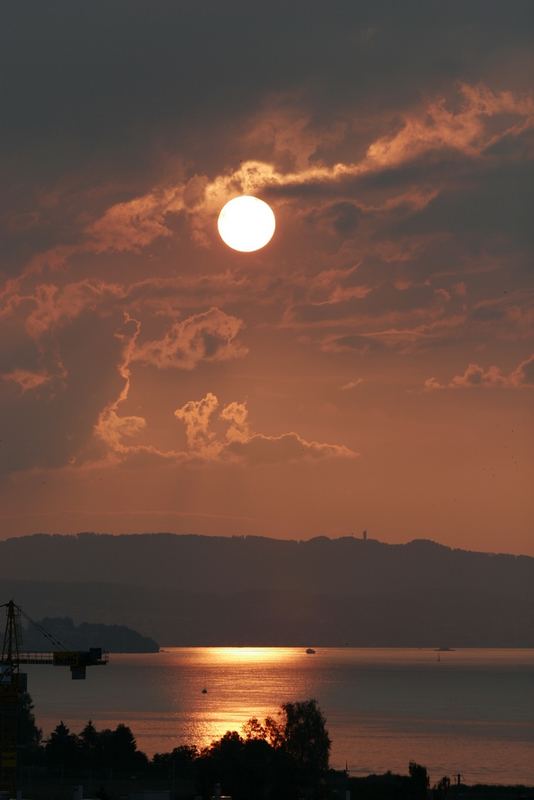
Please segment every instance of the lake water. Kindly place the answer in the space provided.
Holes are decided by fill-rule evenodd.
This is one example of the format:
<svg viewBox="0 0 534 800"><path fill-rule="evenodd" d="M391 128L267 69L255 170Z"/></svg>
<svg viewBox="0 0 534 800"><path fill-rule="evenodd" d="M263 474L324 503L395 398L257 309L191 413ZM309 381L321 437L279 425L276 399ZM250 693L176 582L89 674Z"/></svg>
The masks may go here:
<svg viewBox="0 0 534 800"><path fill-rule="evenodd" d="M173 648L157 654L113 655L107 667L90 668L86 682L72 681L68 670L51 667L28 667L30 693L34 699L37 721L47 735L61 718L76 732L91 718L99 728L125 722L134 730L140 748L148 753L168 751L180 743L206 744L230 729L239 730L249 717L271 715L283 701L315 697L324 711L332 742L332 766L343 768L346 764L353 775L390 770L406 773L410 759L428 766L432 780L460 772L466 782L526 783L534 786L534 650L458 650L439 654L431 650L401 649L318 648L315 655L308 655L300 648Z"/></svg>

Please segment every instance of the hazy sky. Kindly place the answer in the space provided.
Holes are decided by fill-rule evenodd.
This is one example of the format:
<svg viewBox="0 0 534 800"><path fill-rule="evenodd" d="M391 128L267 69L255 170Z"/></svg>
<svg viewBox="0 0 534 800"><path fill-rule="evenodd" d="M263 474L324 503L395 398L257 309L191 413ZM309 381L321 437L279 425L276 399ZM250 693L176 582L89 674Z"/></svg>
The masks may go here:
<svg viewBox="0 0 534 800"><path fill-rule="evenodd" d="M392 542L423 536L467 548L534 553L532 496L534 367L532 257L532 180L534 112L531 1L418 2L174 0L32 1L5 7L0 35L2 60L0 327L0 536L40 531L169 531L306 537L361 532ZM272 243L256 254L241 254L226 248L216 233L217 214L226 200L239 193L255 194L272 204L279 225Z"/></svg>

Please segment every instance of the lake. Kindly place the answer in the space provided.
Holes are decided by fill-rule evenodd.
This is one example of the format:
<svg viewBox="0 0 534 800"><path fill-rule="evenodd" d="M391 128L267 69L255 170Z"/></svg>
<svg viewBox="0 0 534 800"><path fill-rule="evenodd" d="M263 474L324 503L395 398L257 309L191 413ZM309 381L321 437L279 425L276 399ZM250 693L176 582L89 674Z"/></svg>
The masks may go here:
<svg viewBox="0 0 534 800"><path fill-rule="evenodd" d="M272 714L283 701L316 698L325 714L333 745L331 761L336 768L348 767L353 776L390 770L406 773L410 759L428 766L432 780L460 772L465 782L525 783L534 785L534 650L468 649L438 653L427 649L320 648L310 656L301 648L241 647L197 647L193 648L169 648L157 654L112 655L108 667L89 668L86 682L72 681L68 670L55 667L28 667L29 690L34 700L37 721L47 735L60 719L77 732L90 717L98 728L125 722L133 729L140 749L148 753L168 751L180 743L206 744L230 729L240 730L247 718Z"/></svg>

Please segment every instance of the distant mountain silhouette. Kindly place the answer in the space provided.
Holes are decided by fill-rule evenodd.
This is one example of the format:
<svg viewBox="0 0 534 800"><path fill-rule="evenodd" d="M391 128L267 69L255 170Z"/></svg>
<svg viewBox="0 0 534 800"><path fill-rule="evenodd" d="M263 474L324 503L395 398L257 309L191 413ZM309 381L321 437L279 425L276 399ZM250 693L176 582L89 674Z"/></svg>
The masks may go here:
<svg viewBox="0 0 534 800"><path fill-rule="evenodd" d="M191 535L149 534L114 536L85 533L72 536L36 535L0 541L0 598L14 597L32 615L64 616L130 625L166 645L265 644L384 646L534 646L534 558L456 550L422 539L401 546L347 537L333 540L323 537L298 542L256 537L208 537Z"/></svg>
<svg viewBox="0 0 534 800"><path fill-rule="evenodd" d="M156 641L148 637L143 636L136 631L123 625L96 624L83 622L77 626L70 617L48 617L36 621L37 625L29 623L23 631L23 646L26 651L48 651L51 647L50 643L39 630L39 626L63 643L67 649L80 650L86 650L92 647L100 647L108 652L125 653L158 652L159 646Z"/></svg>

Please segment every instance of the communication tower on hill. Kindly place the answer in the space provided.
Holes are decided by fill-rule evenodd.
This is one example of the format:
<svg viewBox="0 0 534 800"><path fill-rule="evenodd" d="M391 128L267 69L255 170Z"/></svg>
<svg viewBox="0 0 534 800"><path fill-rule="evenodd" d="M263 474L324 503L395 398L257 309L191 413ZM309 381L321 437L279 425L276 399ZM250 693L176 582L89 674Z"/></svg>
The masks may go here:
<svg viewBox="0 0 534 800"><path fill-rule="evenodd" d="M73 680L85 680L87 666L106 665L109 657L99 648L91 648L86 651L68 650L59 640L30 618L14 601L10 601L0 606L6 609L7 616L0 661L0 796L12 797L16 795L18 774L17 767L18 725L21 703L27 688L27 674L20 672L20 665L49 665L69 667ZM50 643L53 649L48 652L22 652L22 631L20 623L21 615L33 624Z"/></svg>

